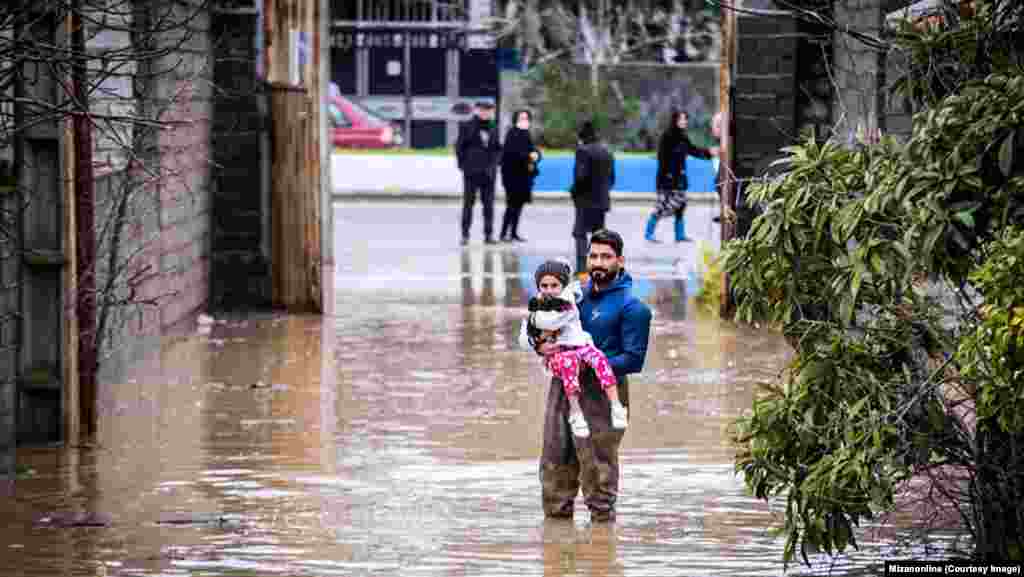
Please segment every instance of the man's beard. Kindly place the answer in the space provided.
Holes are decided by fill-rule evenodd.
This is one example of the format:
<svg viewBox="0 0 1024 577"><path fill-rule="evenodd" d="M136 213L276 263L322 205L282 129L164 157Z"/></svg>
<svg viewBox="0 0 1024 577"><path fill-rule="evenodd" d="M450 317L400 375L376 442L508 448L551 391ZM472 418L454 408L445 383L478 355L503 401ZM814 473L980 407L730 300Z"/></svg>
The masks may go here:
<svg viewBox="0 0 1024 577"><path fill-rule="evenodd" d="M591 276L596 284L601 285L606 285L615 277L614 273L607 269L597 268L593 268L591 271Z"/></svg>

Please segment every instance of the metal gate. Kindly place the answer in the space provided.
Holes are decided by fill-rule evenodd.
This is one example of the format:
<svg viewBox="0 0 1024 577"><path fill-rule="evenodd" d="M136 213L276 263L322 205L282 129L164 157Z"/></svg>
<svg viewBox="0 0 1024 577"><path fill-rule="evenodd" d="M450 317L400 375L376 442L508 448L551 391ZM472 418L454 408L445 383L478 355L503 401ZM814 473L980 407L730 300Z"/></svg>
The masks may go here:
<svg viewBox="0 0 1024 577"><path fill-rule="evenodd" d="M454 142L458 122L470 117L474 100L490 100L500 107L500 89L497 52L486 32L470 30L462 24L446 23L361 24L355 23L334 24L331 38L332 78L341 93L382 118L399 124L412 148L444 147Z"/></svg>

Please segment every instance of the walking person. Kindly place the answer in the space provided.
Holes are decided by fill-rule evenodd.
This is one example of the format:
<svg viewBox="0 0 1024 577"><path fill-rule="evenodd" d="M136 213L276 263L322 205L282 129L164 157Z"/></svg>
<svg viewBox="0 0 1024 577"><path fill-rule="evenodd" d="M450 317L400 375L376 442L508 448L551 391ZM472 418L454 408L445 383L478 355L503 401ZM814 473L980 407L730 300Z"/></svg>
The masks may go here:
<svg viewBox="0 0 1024 577"><path fill-rule="evenodd" d="M688 123L688 114L684 111L674 110L667 128L660 138L657 155L657 170L656 177L657 199L654 211L646 222L645 239L651 242L659 242L654 235L659 219L674 214L676 242L691 241L686 235L684 218L687 201L686 194L688 186L686 171L686 158L691 155L707 159L718 154L718 147L706 149L694 146L687 135Z"/></svg>
<svg viewBox="0 0 1024 577"><path fill-rule="evenodd" d="M545 408L544 437L540 466L543 511L546 517L572 517L576 495L581 489L593 522L615 521L620 473L618 451L625 431L613 427L613 402L602 388L599 378L590 366L581 366L579 378L580 391L578 401L588 427L589 437L575 436L569 420L572 408L558 375L552 377ZM648 346L652 314L649 307L631 294L632 277L626 272L622 238L618 233L600 229L591 236L588 257L590 279L580 287L581 294L577 303L582 330L591 335L594 344L606 357L617 382L617 396L622 406L629 410L628 374L642 371ZM548 355L558 350L558 344L539 341L534 349L540 355ZM520 346L530 349L530 343L521 335Z"/></svg>
<svg viewBox="0 0 1024 577"><path fill-rule="evenodd" d="M478 193L482 203L484 223L484 238L486 244L497 244L493 237L494 191L497 165L500 161L501 147L497 128L493 120L494 105L490 102L482 101L476 103L474 117L460 125L455 148L458 167L463 173L464 192L461 225L461 244L464 246L468 244L473 215L473 209Z"/></svg>
<svg viewBox="0 0 1024 577"><path fill-rule="evenodd" d="M570 191L575 207L575 218L573 233L576 249L576 273L579 278L586 269L589 234L604 228L606 214L610 209L610 191L615 182L614 154L600 141L599 135L593 123L589 121L582 125L578 135L579 141L575 156L574 181Z"/></svg>
<svg viewBox="0 0 1024 577"><path fill-rule="evenodd" d="M501 169L502 182L505 191L506 203L499 240L505 242L522 242L526 240L519 235L519 222L524 205L532 201L532 192L534 181L539 172L538 165L543 156L533 143L530 133L532 114L527 110L520 110L515 113L513 126L508 129L502 148Z"/></svg>

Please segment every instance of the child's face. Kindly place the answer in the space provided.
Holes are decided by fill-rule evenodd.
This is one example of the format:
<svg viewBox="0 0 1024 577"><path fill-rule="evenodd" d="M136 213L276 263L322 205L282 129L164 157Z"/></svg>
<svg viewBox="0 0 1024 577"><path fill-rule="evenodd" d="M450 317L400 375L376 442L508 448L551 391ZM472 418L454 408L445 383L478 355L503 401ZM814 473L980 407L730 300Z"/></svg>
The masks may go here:
<svg viewBox="0 0 1024 577"><path fill-rule="evenodd" d="M547 296L556 296L560 295L564 287L557 277L550 275L545 275L540 280L538 287L541 293Z"/></svg>

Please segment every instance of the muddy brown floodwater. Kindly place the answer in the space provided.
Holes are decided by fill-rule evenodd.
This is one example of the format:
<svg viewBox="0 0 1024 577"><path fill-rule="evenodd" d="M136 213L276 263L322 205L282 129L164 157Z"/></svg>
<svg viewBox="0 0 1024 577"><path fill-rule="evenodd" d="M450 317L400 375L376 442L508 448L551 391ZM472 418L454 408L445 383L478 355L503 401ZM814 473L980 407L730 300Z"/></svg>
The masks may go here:
<svg viewBox="0 0 1024 577"><path fill-rule="evenodd" d="M784 362L787 348L777 334L725 324L696 311L693 277L665 275L665 261L636 259L637 294L655 309L654 337L645 370L631 385L631 421L622 449L622 483L616 524L592 524L582 504L574 521L544 521L537 472L546 381L536 357L514 348L535 265L546 256L540 248L451 250L414 265L415 247L390 247L373 258L339 249L335 314L327 318L254 314L223 318L210 332L173 339L121 383L103 388L101 431L93 447L22 449L17 457L26 474L1 504L0 557L4 575L67 576L393 576L623 576L782 575L782 541L771 532L782 524L779 512L748 496L734 473L725 427L752 403L755 382L774 377ZM791 566L792 573L873 574L887 543L862 539L862 552L834 565L821 558L813 568ZM353 208L347 225L370 220Z"/></svg>

